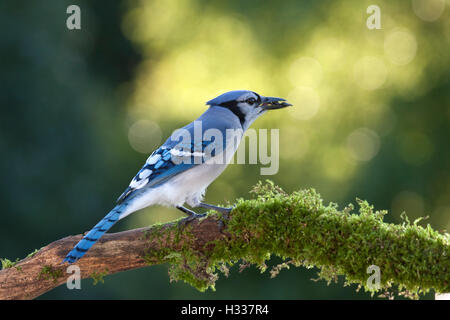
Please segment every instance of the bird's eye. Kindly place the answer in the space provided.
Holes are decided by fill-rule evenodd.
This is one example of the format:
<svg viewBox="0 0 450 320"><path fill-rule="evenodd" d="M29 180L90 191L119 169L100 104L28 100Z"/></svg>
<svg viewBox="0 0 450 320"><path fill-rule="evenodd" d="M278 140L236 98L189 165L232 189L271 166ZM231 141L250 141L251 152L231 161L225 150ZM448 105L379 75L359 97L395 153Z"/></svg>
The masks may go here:
<svg viewBox="0 0 450 320"><path fill-rule="evenodd" d="M250 104L250 105L255 103L256 101L256 99L254 98L250 98L245 101L249 104Z"/></svg>

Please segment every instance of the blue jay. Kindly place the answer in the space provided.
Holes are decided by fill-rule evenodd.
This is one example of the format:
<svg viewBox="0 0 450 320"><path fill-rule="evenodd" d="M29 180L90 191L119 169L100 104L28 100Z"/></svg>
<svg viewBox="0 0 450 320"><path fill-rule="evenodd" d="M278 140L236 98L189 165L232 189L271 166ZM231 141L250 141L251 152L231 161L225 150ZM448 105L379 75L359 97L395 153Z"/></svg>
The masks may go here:
<svg viewBox="0 0 450 320"><path fill-rule="evenodd" d="M189 221L202 216L184 207L185 202L192 207L201 207L228 214L232 208L223 208L201 202L206 189L223 171L231 160L238 146L243 134L256 119L269 110L292 106L285 99L261 96L253 91L237 90L225 93L205 103L210 107L197 120L178 130L159 148L151 154L142 168L133 179L127 188L117 200L117 205L79 241L73 249L68 253L63 262L74 263L84 255L104 233L108 231L116 222L132 213L149 206L157 204L176 207L189 216L184 220ZM205 137L209 132L211 136L209 140Z"/></svg>

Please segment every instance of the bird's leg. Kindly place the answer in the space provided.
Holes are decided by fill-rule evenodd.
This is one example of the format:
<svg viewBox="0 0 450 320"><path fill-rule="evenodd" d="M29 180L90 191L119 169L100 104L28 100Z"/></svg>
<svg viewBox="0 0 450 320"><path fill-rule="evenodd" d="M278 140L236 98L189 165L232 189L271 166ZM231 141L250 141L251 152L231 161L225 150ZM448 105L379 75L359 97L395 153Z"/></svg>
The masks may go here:
<svg viewBox="0 0 450 320"><path fill-rule="evenodd" d="M182 206L177 206L176 208L189 216L185 218L180 221L181 224L185 225L193 220L197 218L200 218L206 216L206 212L205 214L198 214L193 211L186 208Z"/></svg>
<svg viewBox="0 0 450 320"><path fill-rule="evenodd" d="M227 218L228 218L228 214L231 212L233 208L232 207L228 208L220 207L204 203L200 203L199 206L203 208L210 209L214 210L221 213Z"/></svg>

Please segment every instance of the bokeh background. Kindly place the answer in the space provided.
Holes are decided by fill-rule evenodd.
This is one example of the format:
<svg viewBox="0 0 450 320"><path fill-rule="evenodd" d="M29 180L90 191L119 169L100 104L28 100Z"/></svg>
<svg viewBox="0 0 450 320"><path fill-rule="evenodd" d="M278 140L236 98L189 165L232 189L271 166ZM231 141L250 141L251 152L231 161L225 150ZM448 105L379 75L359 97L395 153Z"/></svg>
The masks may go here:
<svg viewBox="0 0 450 320"><path fill-rule="evenodd" d="M15 260L61 237L86 231L106 214L153 149L165 140L173 130L191 121L204 111L206 101L228 90L249 89L265 95L285 97L296 107L268 114L254 123L254 128L280 128L280 168L277 176L260 176L260 165L232 165L209 188L206 199L211 203L226 203L240 197L248 198L251 186L261 179L270 178L287 191L315 187L327 201L337 202L342 207L358 198L367 199L377 209L391 210L386 220L399 223L403 210L413 219L425 215L432 227L441 231L450 229L450 25L448 0L368 1L244 1L164 0L138 1L24 1L2 0L0 4L0 151L0 201L2 205L0 227L0 257ZM107 276L104 284L93 285L91 279L82 280L82 290L68 290L64 285L44 295L42 299L180 299L188 298L307 299L363 299L371 296L352 287L315 281L316 269L293 268L283 271L275 280L251 267L240 274L234 267L229 278L221 277L214 292L201 293L183 283L168 283L167 266L163 265ZM175 209L155 207L133 215L117 224L113 232L180 218L182 214ZM81 30L68 31L66 9L72 3L81 7ZM366 25L367 6L377 4L381 10L381 30L369 30Z"/></svg>

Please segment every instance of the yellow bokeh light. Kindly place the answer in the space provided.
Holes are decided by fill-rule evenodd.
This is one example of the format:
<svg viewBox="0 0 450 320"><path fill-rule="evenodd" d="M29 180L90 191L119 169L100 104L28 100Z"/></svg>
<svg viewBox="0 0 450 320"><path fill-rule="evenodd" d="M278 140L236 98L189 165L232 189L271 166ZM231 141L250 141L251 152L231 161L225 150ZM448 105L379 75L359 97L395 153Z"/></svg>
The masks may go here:
<svg viewBox="0 0 450 320"><path fill-rule="evenodd" d="M323 33L322 37L326 37L325 39L321 38L315 43L314 48L314 56L321 61L321 64L327 67L327 71L330 68L334 69L338 68L342 66L342 61L345 56L345 54L347 43L341 39L333 37L327 37L327 29Z"/></svg>
<svg viewBox="0 0 450 320"><path fill-rule="evenodd" d="M350 133L347 139L347 145L349 153L353 159L360 161L368 161L375 157L379 150L380 146L380 140L377 134L373 131L367 128L359 128Z"/></svg>
<svg viewBox="0 0 450 320"><path fill-rule="evenodd" d="M309 135L302 130L297 127L288 127L280 129L280 137L285 138L280 140L280 151L281 149L280 157L285 159L294 160L298 160L305 156L309 150L310 146ZM292 146L292 141L295 141L295 147Z"/></svg>
<svg viewBox="0 0 450 320"><path fill-rule="evenodd" d="M295 108L291 108L289 113L297 119L302 120L308 120L315 116L319 110L320 104L320 98L317 92L313 88L301 86L296 88L290 92L287 98L289 102L295 106Z"/></svg>
<svg viewBox="0 0 450 320"><path fill-rule="evenodd" d="M354 78L357 85L362 88L368 90L374 90L379 88L385 83L387 76L388 71L383 60L377 57L371 56L365 56L357 61L354 65L353 72Z"/></svg>
<svg viewBox="0 0 450 320"><path fill-rule="evenodd" d="M271 64L261 65L257 62L266 59L263 49L259 50L258 46L247 25L242 22L238 16L219 16L212 14L199 17L197 21L188 21L186 29L195 28L196 32L190 34L189 41L181 40L171 52L160 57L157 63L148 59L139 70L137 91L134 97L133 105L144 106L152 109L152 118L156 118L177 116L188 119L192 117L193 113L204 110L206 101L226 91L240 89L246 89L258 91L270 91L270 78L264 75L271 73L267 69ZM139 37L139 39L153 48L154 37ZM133 28L124 23L129 33ZM154 29L160 25L151 25L150 29ZM208 28L202 28L198 26L207 24ZM178 39L181 35L171 36ZM153 17L146 17L150 22ZM184 34L184 29L179 33Z"/></svg>
<svg viewBox="0 0 450 320"><path fill-rule="evenodd" d="M442 14L445 8L445 0L412 0L412 7L414 12L418 17L424 21L431 22L437 20Z"/></svg>
<svg viewBox="0 0 450 320"><path fill-rule="evenodd" d="M130 126L128 133L129 142L133 149L138 152L146 154L151 152L158 147L161 142L162 138L162 133L161 129L158 124L152 121L148 120L138 120Z"/></svg>
<svg viewBox="0 0 450 320"><path fill-rule="evenodd" d="M386 56L392 64L400 65L404 65L409 63L413 60L416 55L417 47L417 42L415 36L410 32L406 30L396 30L389 33L386 38L384 42L384 51Z"/></svg>
<svg viewBox="0 0 450 320"><path fill-rule="evenodd" d="M357 171L365 167L362 163L375 158L380 148L380 136L387 140L397 133L393 129L402 121L392 113L390 105L393 97L418 97L430 87L426 82L426 68L434 62L431 52L435 39L425 38L420 28L423 23L414 13L410 1L406 11L400 4L382 1L382 30L368 30L361 18L367 6L349 6L339 1L325 5L330 18L310 23L312 27L306 35L304 22L291 20L289 28L284 29L282 34L264 28L264 22L253 13L238 9L233 5L219 5L192 0L175 0L168 3L162 0L129 2L130 8L121 26L125 35L132 40L143 57L137 71L127 108L133 119L151 119L157 123L165 122L170 129L190 122L207 109L204 102L229 90L248 89L263 95L284 97L295 106L282 111L268 113L253 123L253 128L280 128L280 166L296 166L296 180L300 180L302 169L323 173L324 185L328 182L342 182L353 178ZM402 141L398 149L411 163L422 163L431 156L434 148L422 147L407 158L408 143ZM249 166L233 165L223 174L224 185L245 175ZM339 196L344 191L330 184L330 193ZM450 36L449 30L442 30L443 34ZM296 148L291 147L291 141L296 141ZM441 18L440 24L448 23ZM282 175L285 180L293 179Z"/></svg>
<svg viewBox="0 0 450 320"><path fill-rule="evenodd" d="M316 88L319 85L322 78L322 67L320 63L315 59L308 57L301 57L293 62L290 67L289 74L291 83L295 86L304 86Z"/></svg>
<svg viewBox="0 0 450 320"><path fill-rule="evenodd" d="M334 146L327 149L322 156L321 160L323 165L323 171L327 177L333 180L342 182L348 180L354 173L356 169L355 164L348 161L347 156L347 151L345 147L339 146Z"/></svg>

